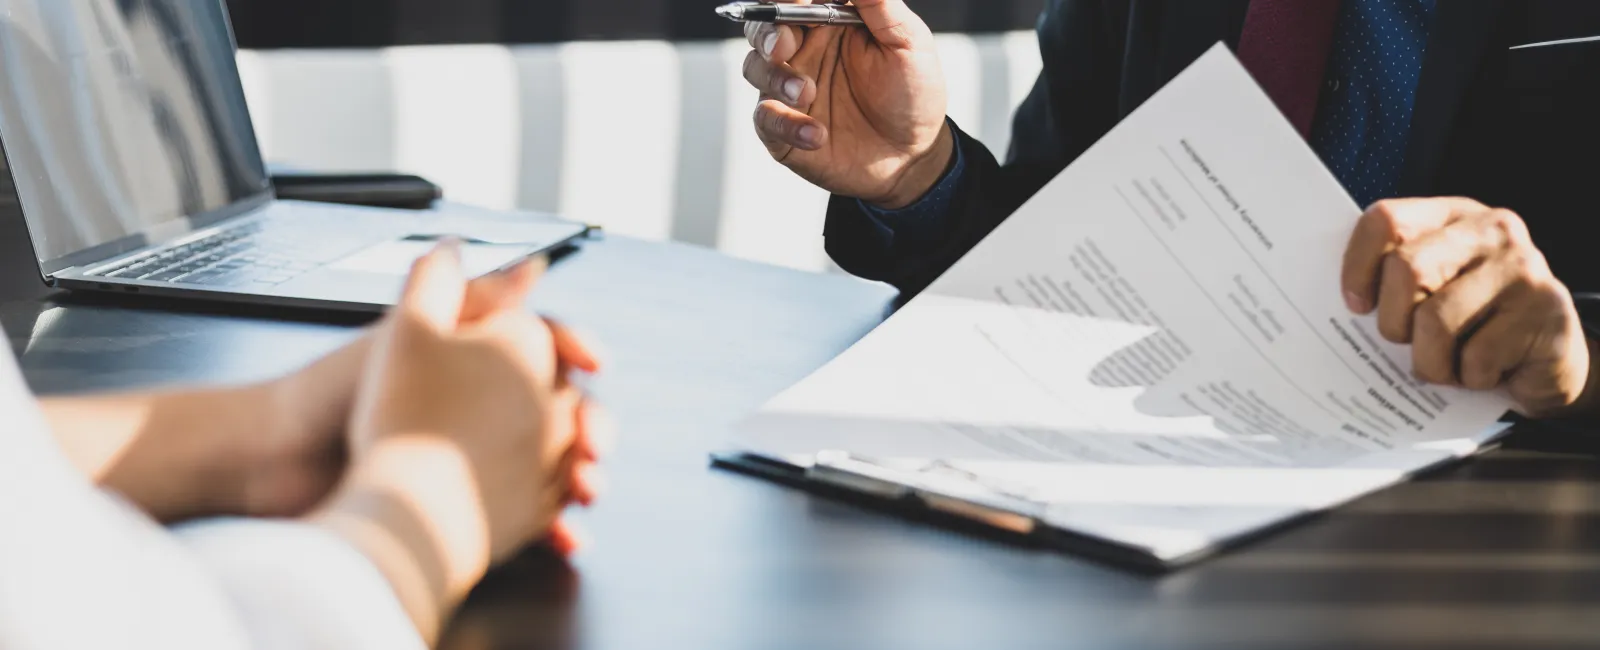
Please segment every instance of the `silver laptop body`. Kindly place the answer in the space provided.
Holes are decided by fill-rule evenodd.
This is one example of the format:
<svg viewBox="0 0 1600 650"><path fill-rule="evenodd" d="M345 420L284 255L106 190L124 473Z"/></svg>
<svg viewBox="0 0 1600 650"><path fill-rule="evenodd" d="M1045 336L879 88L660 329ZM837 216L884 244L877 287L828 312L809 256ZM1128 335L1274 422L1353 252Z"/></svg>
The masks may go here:
<svg viewBox="0 0 1600 650"><path fill-rule="evenodd" d="M276 200L257 141L236 63L233 33L222 0L0 0L0 193L13 186L44 281L71 290L153 294L174 297L376 312L396 302L411 261L447 236L466 240L463 256L469 275L483 274L567 244L587 233L587 227L544 216L460 209L410 211Z"/></svg>

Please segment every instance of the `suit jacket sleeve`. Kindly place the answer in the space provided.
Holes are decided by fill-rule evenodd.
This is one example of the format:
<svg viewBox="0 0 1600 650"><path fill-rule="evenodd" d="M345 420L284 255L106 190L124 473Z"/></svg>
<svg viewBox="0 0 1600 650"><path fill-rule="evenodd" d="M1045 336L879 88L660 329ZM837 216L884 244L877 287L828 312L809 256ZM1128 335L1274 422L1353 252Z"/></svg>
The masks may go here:
<svg viewBox="0 0 1600 650"><path fill-rule="evenodd" d="M870 217L855 198L835 196L830 203L825 226L826 251L842 268L860 277L887 282L909 294L920 292L1113 126L1119 118L1118 92L1126 14L1102 0L1053 0L1039 20L1038 31L1044 70L1018 112L1013 125L1013 147L1003 165L982 143L955 127L957 142L965 159L965 168L952 199L934 227L918 228L916 233L896 233Z"/></svg>

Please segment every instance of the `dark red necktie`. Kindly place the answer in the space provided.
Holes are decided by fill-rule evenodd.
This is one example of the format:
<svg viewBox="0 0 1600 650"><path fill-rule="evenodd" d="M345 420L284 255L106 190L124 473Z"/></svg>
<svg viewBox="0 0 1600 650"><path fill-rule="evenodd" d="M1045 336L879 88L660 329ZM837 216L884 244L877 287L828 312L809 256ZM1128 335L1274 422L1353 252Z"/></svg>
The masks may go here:
<svg viewBox="0 0 1600 650"><path fill-rule="evenodd" d="M1237 50L1238 58L1304 137L1309 138L1333 38L1340 0L1251 0Z"/></svg>

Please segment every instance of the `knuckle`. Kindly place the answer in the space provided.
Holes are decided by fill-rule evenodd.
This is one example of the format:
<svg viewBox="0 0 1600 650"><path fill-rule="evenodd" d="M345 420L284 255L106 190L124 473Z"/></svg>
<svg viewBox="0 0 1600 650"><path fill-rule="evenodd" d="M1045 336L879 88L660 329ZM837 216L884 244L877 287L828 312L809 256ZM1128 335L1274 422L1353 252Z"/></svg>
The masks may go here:
<svg viewBox="0 0 1600 650"><path fill-rule="evenodd" d="M1512 254L1505 262L1508 269L1513 276L1528 282L1537 276L1538 264L1531 256L1524 254ZM1541 288L1534 283L1530 282L1536 290Z"/></svg>
<svg viewBox="0 0 1600 650"><path fill-rule="evenodd" d="M1535 251L1530 254L1525 252L1515 254L1505 261L1508 271L1515 280L1533 293L1540 295L1561 296L1566 294L1566 289L1552 274L1545 259Z"/></svg>
<svg viewBox="0 0 1600 650"><path fill-rule="evenodd" d="M1423 252L1414 246L1402 246L1390 255L1388 264L1389 272L1394 279L1404 283L1406 287L1413 289L1426 286L1428 276L1423 263Z"/></svg>
<svg viewBox="0 0 1600 650"><path fill-rule="evenodd" d="M1400 240L1403 232L1403 225L1400 213L1400 203L1393 199L1384 199L1373 204L1364 217L1373 229L1393 240Z"/></svg>
<svg viewBox="0 0 1600 650"><path fill-rule="evenodd" d="M1543 311L1562 309L1571 301L1571 295L1566 286L1552 276L1546 269L1536 268L1529 270L1517 268L1517 278L1514 288L1523 295L1527 302L1523 303L1527 308ZM1543 267L1535 262L1526 262L1536 267Z"/></svg>
<svg viewBox="0 0 1600 650"><path fill-rule="evenodd" d="M790 130L787 123L777 111L768 109L767 114L768 128L771 133L781 138L788 138Z"/></svg>
<svg viewBox="0 0 1600 650"><path fill-rule="evenodd" d="M895 40L903 42L913 42L917 34L906 23L898 23L888 27L886 30L891 36Z"/></svg>
<svg viewBox="0 0 1600 650"><path fill-rule="evenodd" d="M1453 340L1458 333L1448 318L1447 309L1440 300L1428 300L1417 307L1414 314L1415 341L1436 341Z"/></svg>
<svg viewBox="0 0 1600 650"><path fill-rule="evenodd" d="M781 133L772 126L772 119L777 116L763 103L757 107L754 117L756 131L759 138L766 147L769 154L776 159L780 159L784 152L784 146Z"/></svg>
<svg viewBox="0 0 1600 650"><path fill-rule="evenodd" d="M1510 248L1531 247L1531 235L1525 223L1518 214L1510 210L1504 208L1489 210L1486 218L1489 226L1500 246Z"/></svg>
<svg viewBox="0 0 1600 650"><path fill-rule="evenodd" d="M788 79L785 75L779 72L772 72L765 75L765 82L762 91L768 95L774 97L785 97L784 86Z"/></svg>
<svg viewBox="0 0 1600 650"><path fill-rule="evenodd" d="M1500 378L1499 369L1495 367L1495 359L1488 345L1474 342L1465 347L1461 356L1461 373L1463 385L1474 390L1489 390L1494 388L1499 384Z"/></svg>

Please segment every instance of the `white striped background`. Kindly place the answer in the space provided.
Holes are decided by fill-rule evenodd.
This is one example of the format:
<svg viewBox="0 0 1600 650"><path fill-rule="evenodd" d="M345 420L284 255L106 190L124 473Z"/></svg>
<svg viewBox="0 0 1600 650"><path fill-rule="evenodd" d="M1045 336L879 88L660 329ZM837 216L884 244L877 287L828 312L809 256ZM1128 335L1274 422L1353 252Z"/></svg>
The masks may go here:
<svg viewBox="0 0 1600 650"><path fill-rule="evenodd" d="M743 41L673 44L662 42L596 42L510 47L494 45L401 47L378 50L285 50L240 52L239 62L264 154L272 162L298 168L331 171L406 171L441 183L450 199L494 208L549 211L606 227L610 232L714 247L732 255L805 270L832 270L821 246L825 196L771 160L753 134L750 119L757 96L741 79L741 65L748 48ZM951 91L950 115L1001 155L1008 145L1011 113L1031 88L1041 64L1032 32L982 36L940 35L938 41Z"/></svg>

